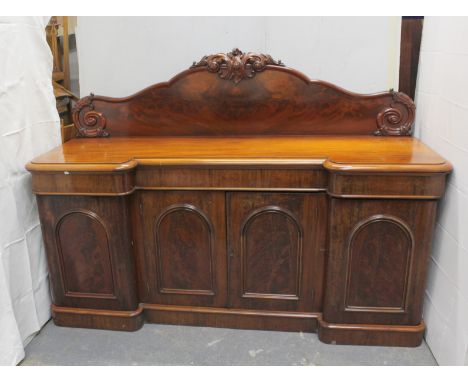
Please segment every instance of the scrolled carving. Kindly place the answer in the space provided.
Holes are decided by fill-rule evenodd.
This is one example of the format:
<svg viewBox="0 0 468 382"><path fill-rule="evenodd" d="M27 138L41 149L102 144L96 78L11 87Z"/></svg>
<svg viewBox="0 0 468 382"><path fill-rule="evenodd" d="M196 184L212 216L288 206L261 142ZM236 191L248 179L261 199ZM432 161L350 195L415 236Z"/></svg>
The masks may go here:
<svg viewBox="0 0 468 382"><path fill-rule="evenodd" d="M394 136L411 135L411 131L415 116L415 106L410 97L403 93L399 92L394 92L392 89L392 102L390 106L379 112L376 119L378 128L374 133L376 135L390 135Z"/></svg>
<svg viewBox="0 0 468 382"><path fill-rule="evenodd" d="M106 123L106 119L102 113L98 112L94 109L94 94L92 93L89 95L79 100L75 105L72 111L72 115L74 123L78 130L77 137L108 137L109 133L105 131Z"/></svg>
<svg viewBox="0 0 468 382"><path fill-rule="evenodd" d="M266 54L244 53L237 48L226 54L222 53L204 56L198 63L194 62L191 68L204 67L210 72L217 73L221 79L230 80L237 84L244 79L254 77L256 73L264 70L267 65L285 66L280 60L276 61L271 56Z"/></svg>

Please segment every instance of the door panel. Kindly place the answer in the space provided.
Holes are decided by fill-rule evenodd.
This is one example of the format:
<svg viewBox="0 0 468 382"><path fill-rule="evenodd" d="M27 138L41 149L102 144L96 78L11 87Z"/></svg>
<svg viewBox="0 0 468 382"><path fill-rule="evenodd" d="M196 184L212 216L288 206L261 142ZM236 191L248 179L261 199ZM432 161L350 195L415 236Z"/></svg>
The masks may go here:
<svg viewBox="0 0 468 382"><path fill-rule="evenodd" d="M241 228L241 246L240 250L242 295L265 297L281 296L283 298L290 298L297 299L299 295L300 276L303 235L302 228L293 215L282 209L275 206L268 206L258 209L248 216Z"/></svg>
<svg viewBox="0 0 468 382"><path fill-rule="evenodd" d="M329 234L329 250L327 270L327 284L323 314L324 320L331 323L369 323L387 325L419 325L421 321L422 305L424 298L426 270L436 212L436 200L360 200L332 198L330 205Z"/></svg>
<svg viewBox="0 0 468 382"><path fill-rule="evenodd" d="M157 254L159 274L160 290L165 293L175 293L214 294L213 255L212 247L213 243L213 228L208 218L192 204L176 204L167 209L156 221L153 234L157 247ZM173 272L175 266L178 270Z"/></svg>
<svg viewBox="0 0 468 382"><path fill-rule="evenodd" d="M109 248L109 238L103 222L93 213L89 211L71 211L61 218L56 226L56 240L63 276L62 276L66 296L90 296L106 298L115 298L115 295L111 256Z"/></svg>
<svg viewBox="0 0 468 382"><path fill-rule="evenodd" d="M135 260L132 245L132 236L130 208L130 201L128 197L85 196L60 196L38 195L37 200L40 213L42 229L52 283L53 304L63 307L71 307L92 309L133 310L137 308L139 303L136 288Z"/></svg>
<svg viewBox="0 0 468 382"><path fill-rule="evenodd" d="M321 307L324 259L326 198L324 194L236 192L228 194L229 239L230 269L230 306L237 308L301 311L319 311Z"/></svg>
<svg viewBox="0 0 468 382"><path fill-rule="evenodd" d="M148 290L146 302L165 304L211 306L226 306L227 278L225 228L225 205L223 192L188 191L142 191L140 197L145 246L146 282Z"/></svg>

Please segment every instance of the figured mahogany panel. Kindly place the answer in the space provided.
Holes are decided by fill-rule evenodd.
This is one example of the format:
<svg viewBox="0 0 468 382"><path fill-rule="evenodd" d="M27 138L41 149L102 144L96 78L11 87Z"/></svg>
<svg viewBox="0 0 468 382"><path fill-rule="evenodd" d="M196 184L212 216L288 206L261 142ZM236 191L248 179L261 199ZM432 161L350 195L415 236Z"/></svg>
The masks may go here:
<svg viewBox="0 0 468 382"><path fill-rule="evenodd" d="M322 193L310 194L243 192L228 193L229 242L228 247L230 259L230 307L239 308L318 312L321 306L322 286L324 269L325 222L326 196Z"/></svg>
<svg viewBox="0 0 468 382"><path fill-rule="evenodd" d="M419 325L421 321L427 264L435 219L436 201L430 200L341 199L331 198L329 214L329 251L328 255L323 320L329 323L352 324Z"/></svg>
<svg viewBox="0 0 468 382"><path fill-rule="evenodd" d="M227 280L226 247L226 229L224 192L182 191L138 191L134 198L140 215L134 230L139 231L139 252L141 281L142 287L141 294L142 302L177 305L226 306Z"/></svg>
<svg viewBox="0 0 468 382"><path fill-rule="evenodd" d="M129 197L87 196L47 196L37 195L42 231L47 255L54 304L61 307L126 311L134 311L138 306L136 280L133 251Z"/></svg>
<svg viewBox="0 0 468 382"><path fill-rule="evenodd" d="M265 206L252 212L243 223L241 230L241 274L242 296L249 297L266 298L270 297L298 299L301 279L301 263L303 240L302 228L294 216L288 211L276 206Z"/></svg>
<svg viewBox="0 0 468 382"><path fill-rule="evenodd" d="M412 235L408 228L399 219L385 215L375 215L359 223L351 233L348 250L348 265L345 298L345 309L349 311L354 310L364 311L369 310L383 310L404 312L406 308L406 299L409 275L409 268L414 245Z"/></svg>
<svg viewBox="0 0 468 382"><path fill-rule="evenodd" d="M161 293L173 293L214 294L213 275L213 249L214 231L208 218L194 206L190 204L172 205L160 215L154 225L154 239L156 243L159 275L159 288Z"/></svg>
<svg viewBox="0 0 468 382"><path fill-rule="evenodd" d="M311 80L302 73L284 66L267 55L242 52L234 49L231 53L207 56L187 70L182 72L169 81L151 86L131 96L124 98L113 98L91 95L80 100L74 108L73 119L81 137L156 136L205 135L306 135L329 134L354 135L410 135L414 119L415 107L411 99L403 93L391 91L369 95L356 94L319 80Z"/></svg>
<svg viewBox="0 0 468 382"><path fill-rule="evenodd" d="M90 211L83 210L70 212L59 220L56 229L56 238L66 296L75 297L88 296L114 298L114 282L108 238L106 228L96 215Z"/></svg>

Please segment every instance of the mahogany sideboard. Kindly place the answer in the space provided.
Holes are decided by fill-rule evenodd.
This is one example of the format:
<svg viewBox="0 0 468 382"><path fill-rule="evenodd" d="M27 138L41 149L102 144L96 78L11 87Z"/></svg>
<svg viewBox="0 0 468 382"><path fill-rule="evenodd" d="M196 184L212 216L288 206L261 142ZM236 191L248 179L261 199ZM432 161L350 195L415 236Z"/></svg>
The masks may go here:
<svg viewBox="0 0 468 382"><path fill-rule="evenodd" d="M56 325L133 331L145 322L310 332L317 331L320 339L328 343L399 346L416 346L421 343L425 327L421 317L427 266L438 200L443 194L451 164L411 135L415 112L413 101L404 94L392 91L369 95L355 94L323 81L313 80L264 54L243 53L237 49L229 53L206 56L168 82L154 85L124 99L90 95L80 100L72 112L78 137L31 161L26 167L32 174L32 188L37 198L53 293L53 315Z"/></svg>

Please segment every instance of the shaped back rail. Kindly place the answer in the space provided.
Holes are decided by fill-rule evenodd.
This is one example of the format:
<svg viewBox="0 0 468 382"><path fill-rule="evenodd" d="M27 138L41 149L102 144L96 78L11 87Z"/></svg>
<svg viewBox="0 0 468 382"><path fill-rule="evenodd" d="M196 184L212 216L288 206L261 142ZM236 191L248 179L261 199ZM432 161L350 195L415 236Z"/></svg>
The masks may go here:
<svg viewBox="0 0 468 382"><path fill-rule="evenodd" d="M303 74L264 54L244 53L236 49L229 53L206 56L167 82L156 84L126 98L114 98L90 95L79 100L73 111L73 118L79 137L166 136L231 136L266 135L383 135L398 136L411 135L415 114L415 106L411 98L403 93L391 91L367 95L353 93L321 80L311 80Z"/></svg>

